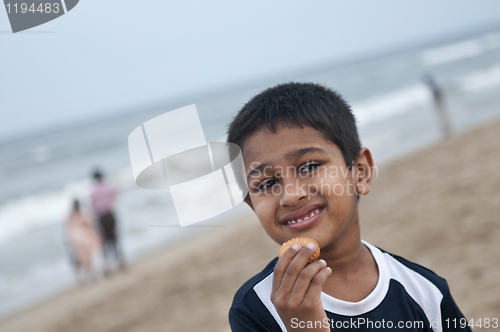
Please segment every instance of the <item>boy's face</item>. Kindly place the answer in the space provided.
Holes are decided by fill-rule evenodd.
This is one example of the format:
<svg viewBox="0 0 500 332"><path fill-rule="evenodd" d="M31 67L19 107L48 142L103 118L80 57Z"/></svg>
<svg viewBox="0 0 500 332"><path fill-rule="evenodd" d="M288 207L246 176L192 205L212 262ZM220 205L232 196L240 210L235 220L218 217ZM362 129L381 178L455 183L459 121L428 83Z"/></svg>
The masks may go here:
<svg viewBox="0 0 500 332"><path fill-rule="evenodd" d="M247 202L254 210L267 234L275 241L280 244L294 237L307 236L314 238L322 248L335 243L345 235L353 233L359 234L356 189L361 194L368 194L371 178L370 169L373 165L369 150L365 148L361 150L360 158L356 161L352 170L348 170L341 151L337 145L321 136L320 132L310 127L298 128L300 127L280 128L274 134L266 128L252 134L243 142L242 151L251 202Z"/></svg>

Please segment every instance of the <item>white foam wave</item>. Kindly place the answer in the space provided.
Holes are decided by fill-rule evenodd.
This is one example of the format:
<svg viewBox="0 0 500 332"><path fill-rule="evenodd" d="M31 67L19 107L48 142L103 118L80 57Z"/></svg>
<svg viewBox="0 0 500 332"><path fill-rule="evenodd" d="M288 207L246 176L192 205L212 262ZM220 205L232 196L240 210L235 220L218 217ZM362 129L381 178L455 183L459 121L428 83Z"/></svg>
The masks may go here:
<svg viewBox="0 0 500 332"><path fill-rule="evenodd" d="M3 204L0 208L0 244L5 242L35 229L54 225L62 223L69 210L72 199L77 198L81 199L87 197L89 185L89 181L81 181L67 184L65 188L59 191L27 196L17 199L13 199Z"/></svg>
<svg viewBox="0 0 500 332"><path fill-rule="evenodd" d="M457 61L463 59L477 56L483 53L484 49L481 40L472 39L474 40L468 40L456 43L450 44L444 46L426 50L420 53L420 58L422 65L427 66L432 66L441 64L451 62Z"/></svg>
<svg viewBox="0 0 500 332"><path fill-rule="evenodd" d="M500 47L500 31L484 34L483 36L473 39L466 40L429 49L422 51L419 55L422 65L427 66L433 66L456 61L480 55L486 51L492 50Z"/></svg>
<svg viewBox="0 0 500 332"><path fill-rule="evenodd" d="M62 189L50 192L29 195L16 199L11 199L0 206L0 244L28 233L34 230L63 223L69 211L73 199L78 198L81 202L83 209L90 210L89 205L89 197L91 185L91 179L85 179L67 183ZM135 186L130 166L127 166L110 173L110 181L121 190Z"/></svg>
<svg viewBox="0 0 500 332"><path fill-rule="evenodd" d="M373 97L362 102L352 105L352 108L357 120L359 126L364 126L375 121L379 121L410 110L410 109L427 105L431 102L431 96L428 88L422 84L417 84L405 88L394 91L385 95Z"/></svg>
<svg viewBox="0 0 500 332"><path fill-rule="evenodd" d="M497 65L482 71L478 71L470 74L463 77L459 80L459 85L461 89L466 92L472 92L480 90L488 89L500 86L500 65Z"/></svg>

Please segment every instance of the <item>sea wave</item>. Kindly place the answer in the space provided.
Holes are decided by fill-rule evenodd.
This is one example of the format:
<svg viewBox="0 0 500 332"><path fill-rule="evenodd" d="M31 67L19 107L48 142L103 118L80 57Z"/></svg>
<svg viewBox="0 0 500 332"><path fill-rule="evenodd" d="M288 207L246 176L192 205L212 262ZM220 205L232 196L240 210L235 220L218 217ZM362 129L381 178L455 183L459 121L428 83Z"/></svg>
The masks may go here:
<svg viewBox="0 0 500 332"><path fill-rule="evenodd" d="M467 75L463 77L459 80L459 85L461 89L466 92L474 92L480 90L488 89L500 86L500 64L489 68L485 70L475 72Z"/></svg>
<svg viewBox="0 0 500 332"><path fill-rule="evenodd" d="M83 209L90 211L89 206L89 197L91 186L91 179L84 179L67 183L62 189L54 191L28 195L15 199L9 200L0 206L0 244L5 243L38 229L55 225L62 224L70 210L72 201L76 198L81 201ZM112 181L120 190L134 184L130 182L130 167L128 166L114 172Z"/></svg>
<svg viewBox="0 0 500 332"><path fill-rule="evenodd" d="M419 107L427 105L431 102L431 96L428 88L423 84L416 84L392 92L387 94L370 98L362 102L353 104L352 108L357 120L359 126L365 126L376 121L380 121L385 119L410 110L416 107Z"/></svg>
<svg viewBox="0 0 500 332"><path fill-rule="evenodd" d="M425 66L432 66L456 61L471 57L477 56L483 53L483 48L480 40L469 40L423 51L420 54L421 63Z"/></svg>
<svg viewBox="0 0 500 332"><path fill-rule="evenodd" d="M466 40L428 49L420 52L419 56L421 64L425 66L433 66L478 56L489 50L495 49L500 47L500 32L493 32L477 38Z"/></svg>
<svg viewBox="0 0 500 332"><path fill-rule="evenodd" d="M89 181L70 182L63 189L58 191L25 196L18 199L9 200L0 207L0 244L37 229L62 223L69 210L71 201L75 198L81 198L85 197L89 187Z"/></svg>

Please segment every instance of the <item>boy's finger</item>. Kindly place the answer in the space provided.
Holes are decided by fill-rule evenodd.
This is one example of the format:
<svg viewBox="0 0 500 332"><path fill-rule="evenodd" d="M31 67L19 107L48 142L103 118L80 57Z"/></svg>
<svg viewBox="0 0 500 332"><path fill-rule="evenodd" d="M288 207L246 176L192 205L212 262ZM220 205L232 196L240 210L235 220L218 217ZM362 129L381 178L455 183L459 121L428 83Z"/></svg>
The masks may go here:
<svg viewBox="0 0 500 332"><path fill-rule="evenodd" d="M300 302L304 299L305 295L309 288L313 280L319 272L321 270L325 268L327 264L323 259L318 261L314 262L303 269L298 275L290 294L292 298Z"/></svg>
<svg viewBox="0 0 500 332"><path fill-rule="evenodd" d="M326 281L328 277L332 272L331 267L324 267L313 277L307 290L304 297L304 302L309 302L313 303L320 298L323 286Z"/></svg>
<svg viewBox="0 0 500 332"><path fill-rule="evenodd" d="M287 293L291 292L292 289L296 281L298 275L306 265L307 262L314 252L316 248L315 244L309 243L299 251L293 258L286 268L283 275L279 289L280 290Z"/></svg>
<svg viewBox="0 0 500 332"><path fill-rule="evenodd" d="M288 266L292 260L302 247L298 244L295 244L284 253L275 266L274 270L273 283L272 287L273 291L278 290L280 286L285 272Z"/></svg>

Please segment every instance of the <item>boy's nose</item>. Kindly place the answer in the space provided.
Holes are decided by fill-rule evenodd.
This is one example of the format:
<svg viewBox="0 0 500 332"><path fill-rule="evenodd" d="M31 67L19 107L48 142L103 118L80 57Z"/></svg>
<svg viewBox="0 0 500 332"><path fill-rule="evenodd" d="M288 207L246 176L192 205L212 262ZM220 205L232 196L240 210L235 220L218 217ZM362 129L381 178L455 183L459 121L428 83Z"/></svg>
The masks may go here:
<svg viewBox="0 0 500 332"><path fill-rule="evenodd" d="M297 179L289 179L291 180L286 180L282 182L283 185L280 203L281 206L293 206L297 205L299 201L303 198L307 197L307 189L305 185L300 183Z"/></svg>

